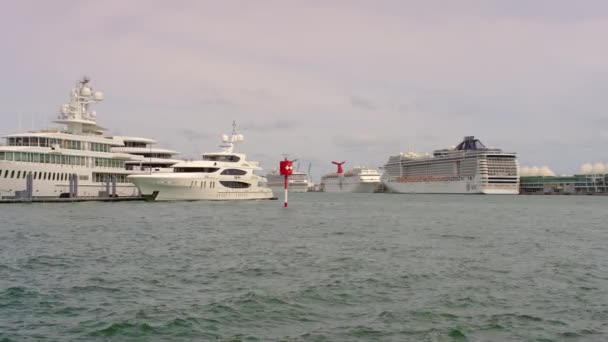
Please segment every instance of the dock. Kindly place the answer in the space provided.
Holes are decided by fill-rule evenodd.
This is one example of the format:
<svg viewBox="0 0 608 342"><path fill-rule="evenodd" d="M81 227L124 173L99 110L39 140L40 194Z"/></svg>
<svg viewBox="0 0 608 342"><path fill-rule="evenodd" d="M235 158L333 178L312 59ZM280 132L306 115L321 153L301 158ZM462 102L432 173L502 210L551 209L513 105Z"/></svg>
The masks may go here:
<svg viewBox="0 0 608 342"><path fill-rule="evenodd" d="M64 203L87 202L118 202L141 201L145 201L146 198L139 196L132 196L128 197L73 197L59 198L55 197L43 198L18 198L0 199L0 204L27 203Z"/></svg>

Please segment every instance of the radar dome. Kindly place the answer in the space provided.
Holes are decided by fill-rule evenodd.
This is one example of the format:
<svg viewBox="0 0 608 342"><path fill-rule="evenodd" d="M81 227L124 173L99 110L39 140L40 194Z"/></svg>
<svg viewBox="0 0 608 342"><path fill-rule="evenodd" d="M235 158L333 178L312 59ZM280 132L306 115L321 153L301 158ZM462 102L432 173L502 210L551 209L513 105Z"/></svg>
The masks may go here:
<svg viewBox="0 0 608 342"><path fill-rule="evenodd" d="M539 174L539 168L535 166L534 166L530 168L530 176L538 176Z"/></svg>
<svg viewBox="0 0 608 342"><path fill-rule="evenodd" d="M555 176L555 174L551 169L546 166L544 166L539 169L540 176Z"/></svg>
<svg viewBox="0 0 608 342"><path fill-rule="evenodd" d="M238 134L237 136L237 140L240 141L244 141L244 136L242 134Z"/></svg>
<svg viewBox="0 0 608 342"><path fill-rule="evenodd" d="M222 137L222 141L226 141L225 142L229 140L227 135L225 134L223 134Z"/></svg>
<svg viewBox="0 0 608 342"><path fill-rule="evenodd" d="M593 167L592 164L588 163L586 163L581 166L580 170L582 174L589 174L593 171Z"/></svg>
<svg viewBox="0 0 608 342"><path fill-rule="evenodd" d="M104 99L104 95L101 91L97 91L93 93L93 99L96 101L102 101Z"/></svg>
<svg viewBox="0 0 608 342"><path fill-rule="evenodd" d="M606 169L603 163L597 163L595 164L594 164L592 169L593 173L597 174L601 174L605 173Z"/></svg>
<svg viewBox="0 0 608 342"><path fill-rule="evenodd" d="M90 116L93 118L97 117L96 116L96 110L95 112L94 110L90 112Z"/></svg>
<svg viewBox="0 0 608 342"><path fill-rule="evenodd" d="M92 92L91 88L87 87L83 87L81 90L81 95L84 96L89 96L93 93Z"/></svg>

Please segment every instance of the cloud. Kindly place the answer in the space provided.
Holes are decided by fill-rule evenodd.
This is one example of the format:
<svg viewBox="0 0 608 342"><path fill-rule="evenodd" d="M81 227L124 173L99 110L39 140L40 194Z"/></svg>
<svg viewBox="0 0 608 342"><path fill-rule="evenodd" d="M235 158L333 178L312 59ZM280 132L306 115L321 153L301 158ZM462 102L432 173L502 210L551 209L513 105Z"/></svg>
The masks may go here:
<svg viewBox="0 0 608 342"><path fill-rule="evenodd" d="M398 144L398 141L396 139L388 138L384 136L362 135L337 135L333 140L335 146L343 150L350 151L373 151L385 148L389 146L394 146Z"/></svg>
<svg viewBox="0 0 608 342"><path fill-rule="evenodd" d="M297 127L298 123L294 120L282 119L270 121L252 121L239 125L242 130L249 131L266 132L277 131L281 131L285 132L287 131L291 131Z"/></svg>
<svg viewBox="0 0 608 342"><path fill-rule="evenodd" d="M0 14L0 39L3 43L0 68L4 80L0 90L7 100L0 103L0 120L14 122L14 113L52 113L66 100L67 88L84 73L91 76L95 85L106 92L106 101L98 106L101 123L126 134L136 131L168 143L183 151L192 150L192 140L201 140L200 146L217 145L212 138L226 131L234 118L249 137L243 148L279 157L284 151L328 160L341 153L352 159L375 162L409 145L426 150L452 145L463 136L474 134L493 145L516 150L523 159L550 158L543 162L562 173L579 165L562 156L554 145L545 144L539 135L567 139L572 148L580 147L589 153L586 136L606 138L601 126L590 123L608 112L605 94L608 89L608 45L601 44L608 29L608 2L591 0L581 6L569 1L518 1L499 2L476 0L448 3L444 1L312 2L263 1L254 3L238 1L207 2L183 0L178 3L159 1L133 1L77 2L60 0L51 2L22 1L8 3Z"/></svg>
<svg viewBox="0 0 608 342"><path fill-rule="evenodd" d="M177 131L177 135L183 138L189 142L200 140L208 139L208 138L212 137L212 134L207 133L196 130L189 128L184 128Z"/></svg>
<svg viewBox="0 0 608 342"><path fill-rule="evenodd" d="M375 105L370 101L359 96L351 96L350 101L351 104L355 107L361 108L367 110L373 111L373 110L377 109L377 106Z"/></svg>

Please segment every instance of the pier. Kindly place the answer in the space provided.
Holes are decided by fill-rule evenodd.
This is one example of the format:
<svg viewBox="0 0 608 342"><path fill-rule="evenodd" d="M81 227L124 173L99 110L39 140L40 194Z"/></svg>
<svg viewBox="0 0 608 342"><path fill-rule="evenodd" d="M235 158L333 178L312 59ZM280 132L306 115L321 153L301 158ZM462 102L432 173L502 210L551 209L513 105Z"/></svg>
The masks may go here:
<svg viewBox="0 0 608 342"><path fill-rule="evenodd" d="M87 202L117 202L140 201L145 201L146 199L140 196L132 196L128 197L74 197L58 198L54 197L26 198L18 198L0 199L0 204L19 203L64 203Z"/></svg>

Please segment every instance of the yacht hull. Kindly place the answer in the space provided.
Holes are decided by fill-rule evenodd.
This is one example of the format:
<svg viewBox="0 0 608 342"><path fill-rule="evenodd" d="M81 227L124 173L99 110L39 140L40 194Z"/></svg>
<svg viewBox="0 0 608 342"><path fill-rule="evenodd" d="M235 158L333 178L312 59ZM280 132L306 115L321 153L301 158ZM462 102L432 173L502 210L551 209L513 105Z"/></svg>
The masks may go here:
<svg viewBox="0 0 608 342"><path fill-rule="evenodd" d="M236 200L248 200L273 199L273 193L270 188L255 186L248 188L233 189L222 186L220 180L212 178L182 178L178 179L165 177L161 175L134 175L127 178L137 186L143 196L160 201L199 200L217 200L221 201Z"/></svg>
<svg viewBox="0 0 608 342"><path fill-rule="evenodd" d="M112 185L101 182L92 182L92 172L97 171L87 167L69 166L51 166L48 164L24 163L8 161L0 161L0 198L11 198L15 197L17 192L26 190L26 175L30 173L37 175L33 180L33 189L32 193L33 197L42 198L58 198L62 194L70 192L70 187L68 179L69 175L76 174L79 178L77 195L83 197L96 197L103 193L112 193ZM137 188L131 183L116 183L116 195L120 197L137 196L138 192Z"/></svg>

